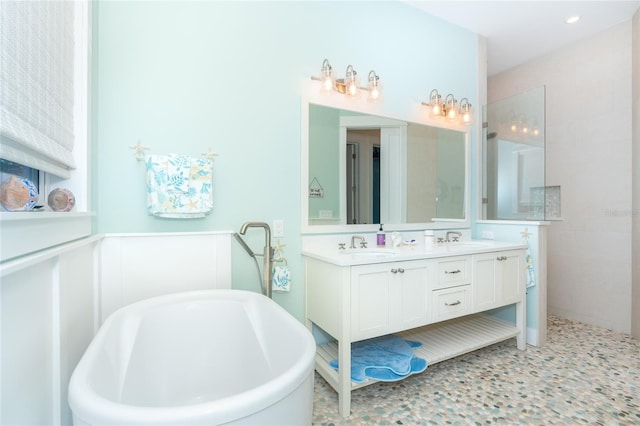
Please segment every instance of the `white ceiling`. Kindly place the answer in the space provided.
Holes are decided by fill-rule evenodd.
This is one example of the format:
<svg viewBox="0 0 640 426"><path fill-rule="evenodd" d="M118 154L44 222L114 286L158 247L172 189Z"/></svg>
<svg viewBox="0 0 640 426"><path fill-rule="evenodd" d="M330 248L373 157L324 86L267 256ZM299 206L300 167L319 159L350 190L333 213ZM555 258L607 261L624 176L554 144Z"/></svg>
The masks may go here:
<svg viewBox="0 0 640 426"><path fill-rule="evenodd" d="M602 31L631 18L640 7L640 0L542 1L523 1L519 0L503 1L439 1L420 0L404 2L439 18L485 36L487 40L488 58L488 74L493 75L530 60L534 58ZM565 20L574 14L582 17L576 24L565 24Z"/></svg>

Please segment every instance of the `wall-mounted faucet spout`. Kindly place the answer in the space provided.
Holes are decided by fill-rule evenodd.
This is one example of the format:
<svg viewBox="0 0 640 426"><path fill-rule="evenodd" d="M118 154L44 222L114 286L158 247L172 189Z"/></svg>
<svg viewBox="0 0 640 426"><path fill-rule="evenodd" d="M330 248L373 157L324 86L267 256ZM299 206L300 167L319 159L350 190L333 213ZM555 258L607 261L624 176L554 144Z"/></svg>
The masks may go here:
<svg viewBox="0 0 640 426"><path fill-rule="evenodd" d="M263 222L246 222L241 227L239 232L241 235L245 235L248 228L255 227L263 228L265 232L265 244L263 254L252 253L254 257L257 256L263 256L262 287L262 293L271 299L272 293L272 275L273 253L273 249L271 246L271 231L269 225ZM243 240L241 244L247 250L246 244ZM235 239L241 240L241 238L239 237Z"/></svg>

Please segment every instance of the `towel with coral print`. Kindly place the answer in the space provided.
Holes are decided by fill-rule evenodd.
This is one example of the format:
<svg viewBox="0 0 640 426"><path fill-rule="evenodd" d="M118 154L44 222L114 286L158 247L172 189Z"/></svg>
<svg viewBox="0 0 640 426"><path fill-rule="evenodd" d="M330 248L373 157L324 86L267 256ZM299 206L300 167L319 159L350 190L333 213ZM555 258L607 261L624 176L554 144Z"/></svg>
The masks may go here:
<svg viewBox="0 0 640 426"><path fill-rule="evenodd" d="M172 218L189 218L204 217L212 208L213 203L212 184L212 178L213 164L211 160L204 158L197 158L172 154L170 155L150 155L146 157L147 181L147 197L149 214L161 217Z"/></svg>

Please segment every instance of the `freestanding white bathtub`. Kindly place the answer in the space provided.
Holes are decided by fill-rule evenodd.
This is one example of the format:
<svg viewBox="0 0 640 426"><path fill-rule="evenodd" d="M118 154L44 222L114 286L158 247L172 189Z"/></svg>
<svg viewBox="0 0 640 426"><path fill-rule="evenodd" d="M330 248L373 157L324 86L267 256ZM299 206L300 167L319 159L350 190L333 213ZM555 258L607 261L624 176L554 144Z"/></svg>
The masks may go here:
<svg viewBox="0 0 640 426"><path fill-rule="evenodd" d="M236 290L210 290L180 293L148 299L119 309L106 320L87 349L71 377L68 396L75 425L217 425L226 424L259 425L311 424L312 413L315 342L310 332L292 316L270 299L260 294Z"/></svg>

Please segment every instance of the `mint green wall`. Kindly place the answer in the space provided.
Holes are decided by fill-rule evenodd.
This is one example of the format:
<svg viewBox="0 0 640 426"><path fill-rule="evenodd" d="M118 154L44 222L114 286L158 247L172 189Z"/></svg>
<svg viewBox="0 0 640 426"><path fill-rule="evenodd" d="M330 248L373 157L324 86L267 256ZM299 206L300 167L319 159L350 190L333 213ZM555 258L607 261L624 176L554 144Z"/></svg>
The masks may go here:
<svg viewBox="0 0 640 426"><path fill-rule="evenodd" d="M340 77L351 63L364 79L370 69L375 69L383 80L385 108L400 115L416 110L432 89L467 97L476 105L477 79L477 35L423 13L400 2L280 2L94 1L93 87L92 204L97 213L96 232L107 233L164 232L238 230L244 221L283 219L285 224L284 253L292 270L292 292L274 295L274 299L301 320L303 316L302 260L300 254L300 129L301 90L318 71L323 60L327 57ZM144 163L136 161L130 148L139 140L155 154L175 152L197 155L211 149L219 154L214 165L214 212L200 220L172 220L149 217L146 212L146 191ZM233 243L233 288L258 290L256 271L248 256ZM248 239L257 252L263 244L263 233L252 229Z"/></svg>

